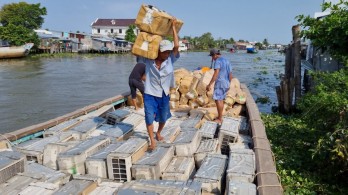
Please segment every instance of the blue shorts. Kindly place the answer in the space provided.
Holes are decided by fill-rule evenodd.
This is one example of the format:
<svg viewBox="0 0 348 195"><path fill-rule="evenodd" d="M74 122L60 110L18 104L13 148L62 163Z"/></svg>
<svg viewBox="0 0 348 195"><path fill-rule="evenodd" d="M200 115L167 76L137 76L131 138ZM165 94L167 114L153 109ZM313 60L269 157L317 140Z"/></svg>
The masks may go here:
<svg viewBox="0 0 348 195"><path fill-rule="evenodd" d="M213 97L214 100L224 100L226 97L227 93L229 89L230 88L214 88Z"/></svg>
<svg viewBox="0 0 348 195"><path fill-rule="evenodd" d="M164 92L163 91L162 97L158 97L147 94L144 94L144 103L145 117L145 121L147 125L149 125L153 124L153 120L160 123L164 123L171 117L170 108L169 104L170 96L166 96Z"/></svg>

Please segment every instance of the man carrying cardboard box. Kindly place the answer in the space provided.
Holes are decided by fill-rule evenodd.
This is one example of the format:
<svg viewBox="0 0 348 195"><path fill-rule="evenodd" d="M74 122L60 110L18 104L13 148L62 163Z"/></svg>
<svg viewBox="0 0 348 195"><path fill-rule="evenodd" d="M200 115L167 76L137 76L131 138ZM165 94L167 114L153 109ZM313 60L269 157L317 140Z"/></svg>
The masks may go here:
<svg viewBox="0 0 348 195"><path fill-rule="evenodd" d="M154 127L153 122L155 121L159 122L159 126L156 135L156 140L159 141L163 140L163 137L161 136L161 132L167 120L171 117L169 101L170 99L169 92L171 87L175 87L174 70L173 63L180 57L178 47L179 49L179 44L177 32L175 26L177 21L174 17L172 20L173 39L174 44L168 40L162 40L159 46L158 57L154 60L146 58L142 59L146 66L145 73L146 77L145 84L144 100L145 116L145 120L147 128L151 143L150 144L149 150L154 150L156 147L156 142L154 136Z"/></svg>

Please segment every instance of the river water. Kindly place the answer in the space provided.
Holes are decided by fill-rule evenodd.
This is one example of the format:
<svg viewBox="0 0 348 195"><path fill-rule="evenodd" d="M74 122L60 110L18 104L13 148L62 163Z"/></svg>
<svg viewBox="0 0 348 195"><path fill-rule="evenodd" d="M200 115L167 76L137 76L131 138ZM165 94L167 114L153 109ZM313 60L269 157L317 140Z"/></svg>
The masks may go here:
<svg viewBox="0 0 348 195"><path fill-rule="evenodd" d="M116 54L103 56L79 55L75 57L32 58L28 58L5 60L0 60L0 133L10 132L22 128L49 120L76 110L88 105L122 93L128 91L128 77L132 69L136 62L134 56L130 54ZM284 56L273 50L260 51L258 54L247 54L243 51L232 53L224 52L223 56L231 61L233 68L233 76L238 78L241 82L247 85L255 100L259 97L269 97L270 102L266 104L258 104L260 111L264 113L271 113L271 107L277 104L275 86L279 85L279 74L284 73ZM211 60L207 52L186 52L181 54L181 58L175 64L175 69L183 67L189 70L193 70L200 66L210 66Z"/></svg>

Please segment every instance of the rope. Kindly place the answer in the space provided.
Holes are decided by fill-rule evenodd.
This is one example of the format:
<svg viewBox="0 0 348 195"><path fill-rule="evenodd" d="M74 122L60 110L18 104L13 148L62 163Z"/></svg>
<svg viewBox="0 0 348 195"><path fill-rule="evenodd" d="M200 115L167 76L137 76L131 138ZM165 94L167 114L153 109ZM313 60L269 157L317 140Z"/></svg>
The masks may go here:
<svg viewBox="0 0 348 195"><path fill-rule="evenodd" d="M253 148L256 149L257 149L271 152L272 156L274 162L277 162L275 160L275 156L273 152L271 151L273 150L263 148L255 147ZM256 138L259 139L267 140L270 145L270 141L266 138L268 137L263 137L253 136L252 139Z"/></svg>
<svg viewBox="0 0 348 195"><path fill-rule="evenodd" d="M252 139L256 138L261 139L267 140L269 142L268 138L267 137L263 137L253 136Z"/></svg>
<svg viewBox="0 0 348 195"><path fill-rule="evenodd" d="M265 151L269 151L271 153L273 160L273 162L276 162L274 153L270 150L268 149L256 147L253 148L255 149L264 150Z"/></svg>
<svg viewBox="0 0 348 195"><path fill-rule="evenodd" d="M15 145L5 136L6 135L0 134L0 136L1 136L9 142L11 146Z"/></svg>
<svg viewBox="0 0 348 195"><path fill-rule="evenodd" d="M267 171L265 172L259 172L255 174L255 178L256 177L260 174L275 174L277 177L280 184L278 185L262 185L257 187L257 190L259 190L259 188L266 187L280 187L283 192L282 184L281 186L281 181L280 177L277 172L271 171Z"/></svg>
<svg viewBox="0 0 348 195"><path fill-rule="evenodd" d="M19 140L18 139L17 135L15 134L10 133L6 133L4 134L8 134L15 137L16 140L15 141ZM11 145L13 145L15 144L12 144L10 141ZM7 140L9 141L8 138Z"/></svg>
<svg viewBox="0 0 348 195"><path fill-rule="evenodd" d="M257 189L258 190L260 189L258 188L267 187L280 187L282 192L283 190L283 189L281 185L260 185L262 186L258 186Z"/></svg>

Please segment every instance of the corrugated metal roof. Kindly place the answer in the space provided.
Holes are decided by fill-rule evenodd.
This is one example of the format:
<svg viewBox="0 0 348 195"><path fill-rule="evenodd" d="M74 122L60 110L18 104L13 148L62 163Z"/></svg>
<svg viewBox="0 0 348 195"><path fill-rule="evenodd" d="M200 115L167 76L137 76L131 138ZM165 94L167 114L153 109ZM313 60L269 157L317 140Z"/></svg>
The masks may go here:
<svg viewBox="0 0 348 195"><path fill-rule="evenodd" d="M128 27L130 25L135 24L135 19L99 19L99 18L94 22L92 23L92 27L99 26L123 26Z"/></svg>

